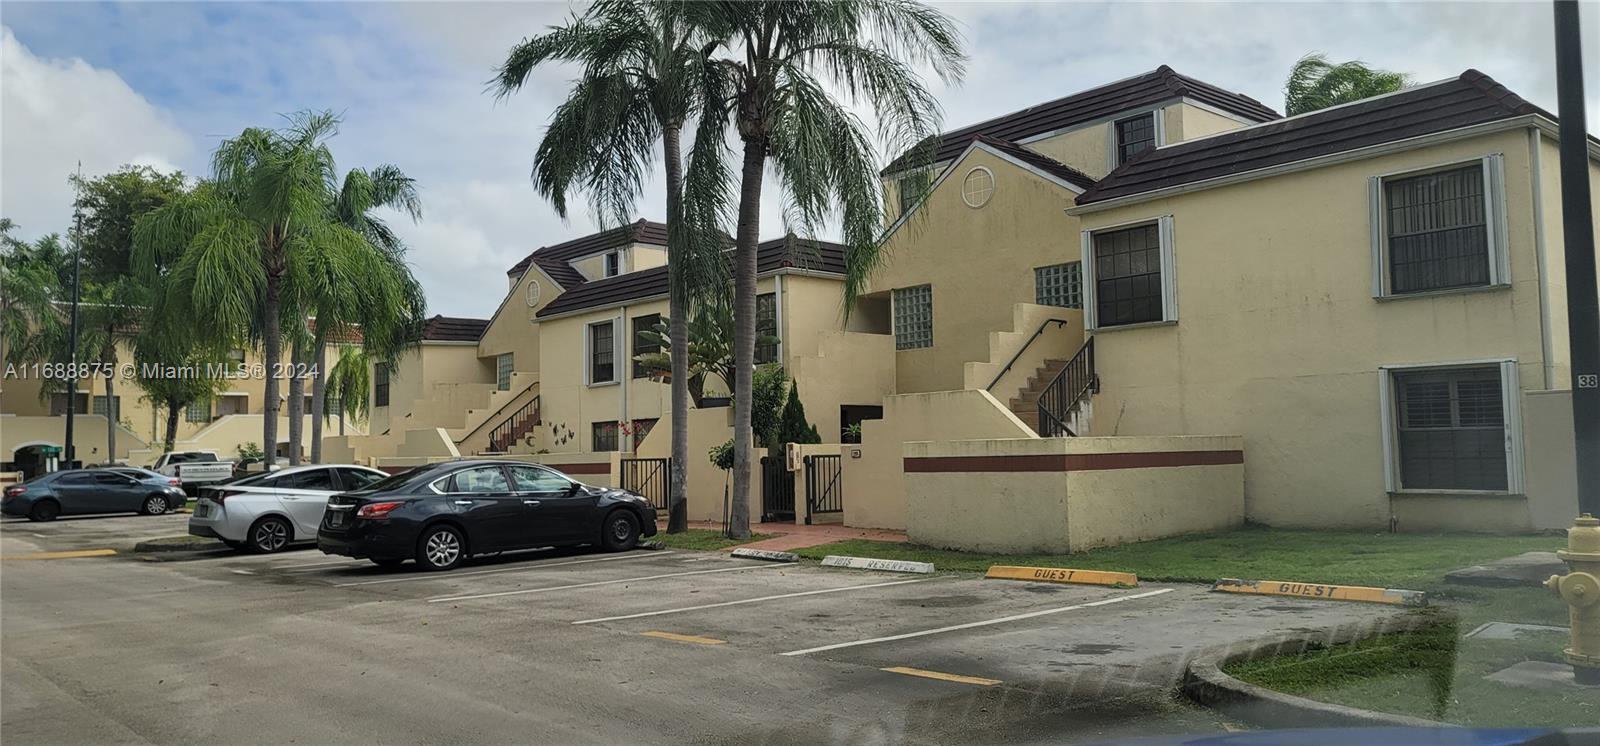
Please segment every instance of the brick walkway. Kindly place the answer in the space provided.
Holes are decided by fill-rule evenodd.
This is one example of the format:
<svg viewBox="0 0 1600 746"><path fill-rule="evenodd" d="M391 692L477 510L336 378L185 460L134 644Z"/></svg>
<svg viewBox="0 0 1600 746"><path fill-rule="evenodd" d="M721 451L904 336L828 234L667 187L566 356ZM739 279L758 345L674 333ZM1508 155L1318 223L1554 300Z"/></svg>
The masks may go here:
<svg viewBox="0 0 1600 746"><path fill-rule="evenodd" d="M779 551L788 551L851 539L864 539L882 541L905 542L907 538L904 532L890 530L850 528L837 524L808 525L788 523L757 523L751 525L751 533L756 534L770 534L771 538L743 545L741 547ZM721 530L721 524L713 522L691 522L689 527L714 530ZM665 525L664 521L659 524L664 532Z"/></svg>

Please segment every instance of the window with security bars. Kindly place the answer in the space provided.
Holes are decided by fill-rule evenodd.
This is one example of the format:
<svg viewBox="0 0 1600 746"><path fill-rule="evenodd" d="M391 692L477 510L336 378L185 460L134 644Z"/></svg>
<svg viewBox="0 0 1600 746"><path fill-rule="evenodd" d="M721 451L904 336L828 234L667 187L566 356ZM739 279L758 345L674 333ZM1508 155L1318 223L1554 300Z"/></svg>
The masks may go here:
<svg viewBox="0 0 1600 746"><path fill-rule="evenodd" d="M51 416L63 416L67 410L67 395L63 393L56 393L51 395ZM82 413L88 411L89 397L87 393L78 393L73 402L73 408L76 413Z"/></svg>
<svg viewBox="0 0 1600 746"><path fill-rule="evenodd" d="M1036 302L1040 305L1074 308L1082 308L1081 287L1081 262L1069 262L1067 263L1035 268L1036 292Z"/></svg>
<svg viewBox="0 0 1600 746"><path fill-rule="evenodd" d="M931 284L916 287L895 289L892 296L893 308L893 328L897 350L924 348L931 347L933 340L933 327L931 297Z"/></svg>
<svg viewBox="0 0 1600 746"><path fill-rule="evenodd" d="M1490 232L1486 209L1484 172L1481 163L1465 167L1402 178L1383 180L1384 220L1386 230L1390 293L1398 294L1490 284Z"/></svg>
<svg viewBox="0 0 1600 746"><path fill-rule="evenodd" d="M632 318L633 332L631 374L633 378L642 378L650 375L650 370L639 361L639 356L661 352L662 348L658 338L647 332L655 332L662 318L658 313Z"/></svg>
<svg viewBox="0 0 1600 746"><path fill-rule="evenodd" d="M778 335L777 316L777 296L774 292L757 295L756 304L756 323L755 332L758 342L755 349L754 361L757 365L778 362L778 345L776 339Z"/></svg>
<svg viewBox="0 0 1600 746"><path fill-rule="evenodd" d="M1117 166L1124 163L1144 151L1155 147L1155 112L1125 119L1115 122Z"/></svg>
<svg viewBox="0 0 1600 746"><path fill-rule="evenodd" d="M615 381L614 359L615 355L615 342L613 325L610 321L590 325L589 329L590 333L590 383L607 383Z"/></svg>
<svg viewBox="0 0 1600 746"><path fill-rule="evenodd" d="M1499 367L1403 372L1394 374L1395 405L1398 418L1398 461L1402 489L1431 489L1505 491L1508 485L1505 420Z"/></svg>
<svg viewBox="0 0 1600 746"><path fill-rule="evenodd" d="M600 452L618 451L618 423L614 421L608 422L596 422L592 424L592 451Z"/></svg>
<svg viewBox="0 0 1600 746"><path fill-rule="evenodd" d="M506 353L496 356L497 389L503 391L510 390L510 380L514 365L514 353Z"/></svg>
<svg viewBox="0 0 1600 746"><path fill-rule="evenodd" d="M389 371L388 364L380 363L374 365L373 378L373 407L389 407L390 392Z"/></svg>
<svg viewBox="0 0 1600 746"><path fill-rule="evenodd" d="M186 407L185 414L185 420L190 423L199 423L208 422L211 418L211 401L197 401L191 403Z"/></svg>
<svg viewBox="0 0 1600 746"><path fill-rule="evenodd" d="M1096 326L1103 327L1161 321L1165 319L1162 292L1162 266L1159 224L1153 223L1130 228L1095 233L1093 237Z"/></svg>

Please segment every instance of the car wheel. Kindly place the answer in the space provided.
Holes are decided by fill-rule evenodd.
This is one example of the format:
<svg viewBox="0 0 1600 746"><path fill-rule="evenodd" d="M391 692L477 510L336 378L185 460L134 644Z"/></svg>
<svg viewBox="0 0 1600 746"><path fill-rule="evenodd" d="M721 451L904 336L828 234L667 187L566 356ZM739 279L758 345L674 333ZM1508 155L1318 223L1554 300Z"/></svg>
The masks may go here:
<svg viewBox="0 0 1600 746"><path fill-rule="evenodd" d="M40 522L46 522L55 520L60 513L60 506L54 500L44 500L35 504L29 512L28 517L31 521Z"/></svg>
<svg viewBox="0 0 1600 746"><path fill-rule="evenodd" d="M404 559L398 558L385 558L381 559L375 558L370 558L371 562L380 567L387 568L392 568L401 565L404 561Z"/></svg>
<svg viewBox="0 0 1600 746"><path fill-rule="evenodd" d="M168 501L164 496L158 495L152 495L147 497L142 506L140 512L144 515L158 515L166 513L168 509Z"/></svg>
<svg viewBox="0 0 1600 746"><path fill-rule="evenodd" d="M292 529L288 522L280 517L270 516L259 520L251 526L246 541L249 549L256 553L273 553L281 551L287 546L292 536Z"/></svg>
<svg viewBox="0 0 1600 746"><path fill-rule="evenodd" d="M632 550L637 543L639 536L639 528L637 518L627 510L623 509L614 511L607 516L602 527L601 545L608 551L614 552Z"/></svg>
<svg viewBox="0 0 1600 746"><path fill-rule="evenodd" d="M424 569L434 571L450 570L457 566L464 560L466 552L465 540L460 531L450 525L437 525L424 531L418 543L416 558L419 565Z"/></svg>

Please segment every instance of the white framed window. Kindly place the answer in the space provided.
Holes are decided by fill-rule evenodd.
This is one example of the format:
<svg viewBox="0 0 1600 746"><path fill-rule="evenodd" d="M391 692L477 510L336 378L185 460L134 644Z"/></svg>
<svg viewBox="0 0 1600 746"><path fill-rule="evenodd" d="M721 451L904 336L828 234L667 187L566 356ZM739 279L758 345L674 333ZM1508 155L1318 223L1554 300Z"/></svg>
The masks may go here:
<svg viewBox="0 0 1600 746"><path fill-rule="evenodd" d="M1379 384L1386 490L1390 492L1483 492L1521 494L1523 490L1523 466L1520 381L1515 359L1380 367Z"/></svg>
<svg viewBox="0 0 1600 746"><path fill-rule="evenodd" d="M615 319L589 323L584 334L586 383L590 385L604 385L618 382L616 364L619 355L616 331L617 325Z"/></svg>
<svg viewBox="0 0 1600 746"><path fill-rule="evenodd" d="M1081 279L1081 260L1035 268L1036 304L1072 308L1082 308Z"/></svg>
<svg viewBox="0 0 1600 746"><path fill-rule="evenodd" d="M962 199L967 206L975 209L984 207L991 199L995 191L996 186L994 174L987 168L983 166L978 166L971 169L964 178L962 184Z"/></svg>
<svg viewBox="0 0 1600 746"><path fill-rule="evenodd" d="M620 252L615 251L607 253L603 257L603 277L611 277L621 274L621 256Z"/></svg>
<svg viewBox="0 0 1600 746"><path fill-rule="evenodd" d="M511 374L514 367L514 353L506 353L497 355L496 360L497 389L503 391L509 390Z"/></svg>
<svg viewBox="0 0 1600 746"><path fill-rule="evenodd" d="M1157 218L1082 232L1082 301L1087 329L1103 329L1144 324L1177 322L1177 312L1173 220L1171 215Z"/></svg>
<svg viewBox="0 0 1600 746"><path fill-rule="evenodd" d="M933 321L930 284L915 287L894 289L892 293L892 307L893 329L897 350L915 349L931 347L933 342Z"/></svg>
<svg viewBox="0 0 1600 746"><path fill-rule="evenodd" d="M1369 214L1373 297L1379 298L1508 285L1510 280L1503 157L1497 153L1477 159L1397 173L1369 177Z"/></svg>

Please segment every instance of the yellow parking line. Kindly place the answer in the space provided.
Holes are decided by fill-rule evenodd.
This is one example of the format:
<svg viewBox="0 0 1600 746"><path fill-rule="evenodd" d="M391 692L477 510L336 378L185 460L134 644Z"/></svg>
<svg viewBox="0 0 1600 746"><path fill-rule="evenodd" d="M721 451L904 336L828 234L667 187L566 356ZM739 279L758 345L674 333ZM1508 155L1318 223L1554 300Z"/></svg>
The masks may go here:
<svg viewBox="0 0 1600 746"><path fill-rule="evenodd" d="M724 640L692 635L686 635L662 631L648 631L641 634L645 636L674 641L707 645L714 645L727 644Z"/></svg>
<svg viewBox="0 0 1600 746"><path fill-rule="evenodd" d="M117 551L113 549L100 549L32 553L28 554L0 555L0 560L40 560L61 559L95 557L115 555Z"/></svg>
<svg viewBox="0 0 1600 746"><path fill-rule="evenodd" d="M960 675L919 669L907 667L887 667L879 670L907 675L952 682L984 686L991 686L1001 684L1000 680Z"/></svg>

